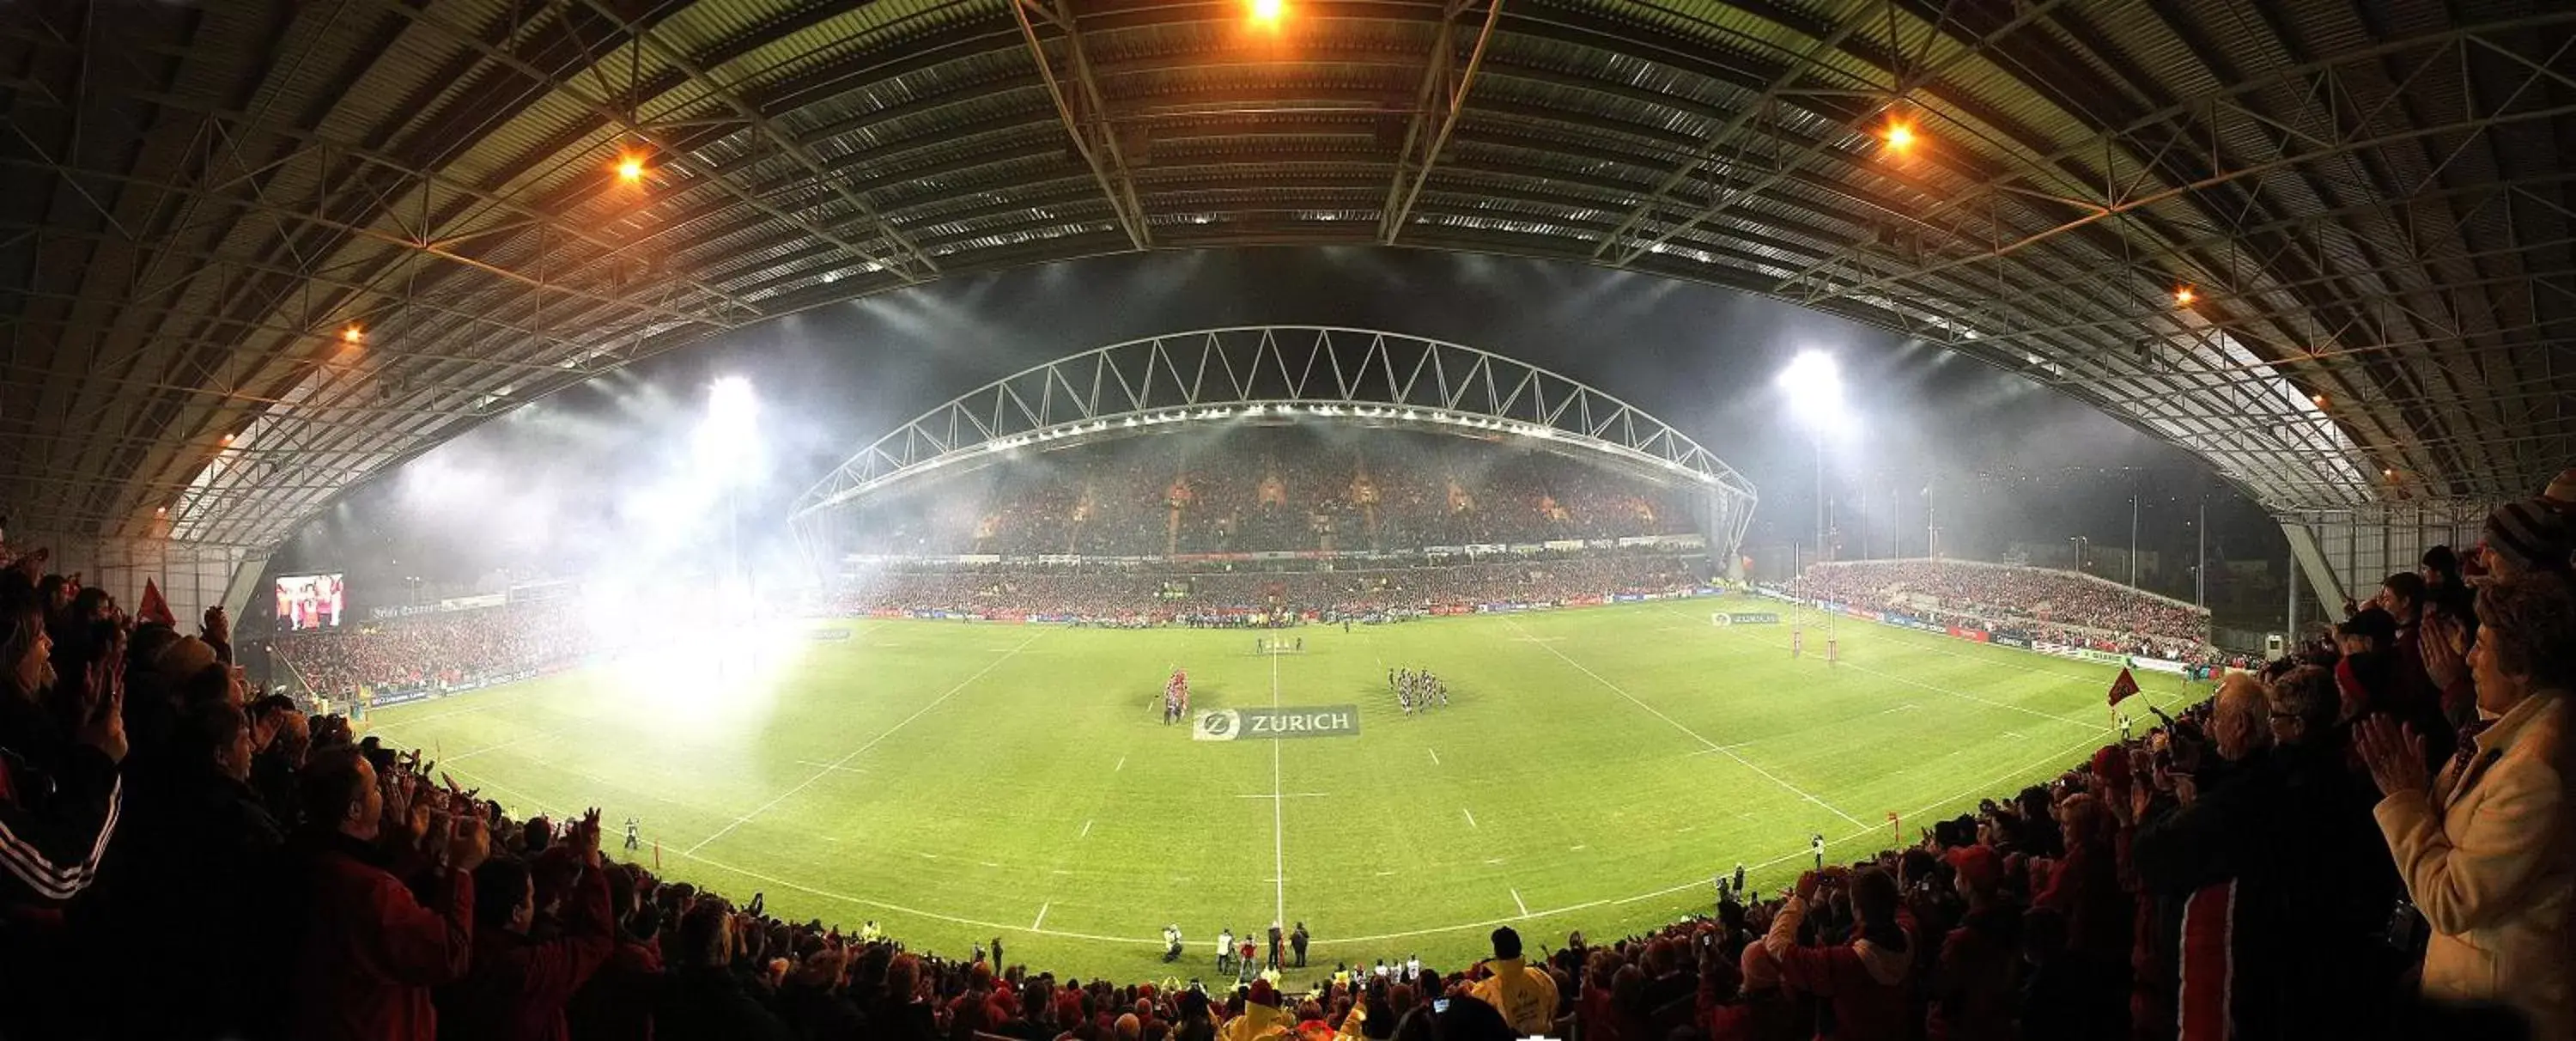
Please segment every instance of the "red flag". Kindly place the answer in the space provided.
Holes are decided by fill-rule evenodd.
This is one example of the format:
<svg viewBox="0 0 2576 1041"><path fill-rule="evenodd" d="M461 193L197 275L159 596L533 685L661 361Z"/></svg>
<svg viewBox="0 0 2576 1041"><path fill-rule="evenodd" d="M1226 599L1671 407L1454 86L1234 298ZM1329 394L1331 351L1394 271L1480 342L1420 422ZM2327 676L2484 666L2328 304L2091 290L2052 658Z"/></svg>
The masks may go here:
<svg viewBox="0 0 2576 1041"><path fill-rule="evenodd" d="M136 613L137 621L144 623L156 623L175 627L178 623L166 600L152 579L147 578L146 586Z"/></svg>
<svg viewBox="0 0 2576 1041"><path fill-rule="evenodd" d="M2128 668L2124 667L2108 689L2108 703L2114 706L2127 697L2140 693L2141 689Z"/></svg>

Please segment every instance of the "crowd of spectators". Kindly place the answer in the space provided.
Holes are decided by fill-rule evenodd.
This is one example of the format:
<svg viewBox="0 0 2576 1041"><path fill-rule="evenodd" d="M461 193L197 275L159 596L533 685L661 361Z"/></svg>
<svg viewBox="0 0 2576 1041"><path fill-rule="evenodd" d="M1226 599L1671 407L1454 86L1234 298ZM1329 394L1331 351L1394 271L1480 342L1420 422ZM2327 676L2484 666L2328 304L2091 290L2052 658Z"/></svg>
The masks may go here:
<svg viewBox="0 0 2576 1041"><path fill-rule="evenodd" d="M583 622L575 601L557 599L403 617L341 629L305 630L277 634L270 644L271 653L313 694L344 703L364 692L380 695L427 688L453 689L496 681L504 677L568 666L596 650L592 627Z"/></svg>
<svg viewBox="0 0 2576 1041"><path fill-rule="evenodd" d="M1872 610L1903 612L1934 622L2013 630L2035 639L2177 660L2200 660L2209 648L2210 622L2207 610L2079 573L1981 562L1918 559L1830 562L1812 566L1786 587L1796 596L1840 602Z"/></svg>
<svg viewBox="0 0 2576 1041"><path fill-rule="evenodd" d="M1828 867L1821 835L1814 865L1777 897L1755 897L1739 866L1709 914L1604 945L1578 935L1533 961L1512 928L1495 930L1491 960L1404 977L1338 968L1322 979L1292 983L1277 970L1230 993L1064 979L985 956L947 962L817 922L789 923L602 856L600 815L520 821L399 752L244 689L220 610L187 637L169 617L126 618L77 591L39 582L32 555L0 573L0 1037L36 1038L637 1039L1071 1038L1080 1041L1390 1038L1483 1041L1573 1031L1588 1041L1978 1038L2567 1038L2575 1028L2576 869L2565 725L2576 677L2576 545L2563 515L2526 541L2489 539L2490 578L2471 586L2439 565L2392 577L2326 641L2255 674L2231 674L2212 699L2052 780L1921 831L1919 844Z"/></svg>
<svg viewBox="0 0 2576 1041"><path fill-rule="evenodd" d="M1189 569L1160 565L1017 565L949 566L924 563L857 574L831 606L837 613L958 613L1007 618L1038 616L1071 620L1157 623L1255 615L1284 615L1322 619L1471 611L1481 604L1588 603L1623 594L1666 594L1692 588L1707 565L1704 558L1640 551L1443 558L1401 567L1382 561L1358 569Z"/></svg>
<svg viewBox="0 0 2576 1041"><path fill-rule="evenodd" d="M949 478L871 506L854 551L899 556L972 554L1122 556L1333 549L1378 550L1685 533L1691 517L1663 487L1564 456L1429 435L1382 431L1359 443L1292 428L1254 428L1214 437L1162 436L1087 445Z"/></svg>

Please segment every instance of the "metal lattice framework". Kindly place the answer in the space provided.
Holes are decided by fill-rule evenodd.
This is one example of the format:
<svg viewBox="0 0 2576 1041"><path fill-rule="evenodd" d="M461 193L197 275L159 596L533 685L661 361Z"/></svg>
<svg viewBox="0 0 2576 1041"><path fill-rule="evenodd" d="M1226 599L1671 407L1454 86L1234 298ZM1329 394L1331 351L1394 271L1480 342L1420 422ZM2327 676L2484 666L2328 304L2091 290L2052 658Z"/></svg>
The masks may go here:
<svg viewBox="0 0 2576 1041"><path fill-rule="evenodd" d="M1571 259L1764 293L1934 341L2048 382L2197 453L2280 513L2527 495L2576 451L2576 11L2551 0L2376 4L2328 0L1300 0L1275 32L1250 27L1229 0L236 0L201 4L31 0L0 6L0 489L13 529L268 545L344 488L534 396L749 323L961 272L1137 249L1345 242ZM1900 152L1881 137L1892 121L1914 125L1922 143ZM646 169L636 184L610 172L623 155Z"/></svg>
<svg viewBox="0 0 2576 1041"><path fill-rule="evenodd" d="M1759 498L1751 482L1674 427L1611 395L1561 374L1471 347L1382 330L1272 325L1192 331L1108 345L1022 370L936 406L857 451L799 498L790 519L801 524L819 513L854 504L895 484L973 464L1010 458L1015 451L1157 432L1174 426L1305 422L1414 429L1485 438L1508 437L1564 454L1614 460L1632 470L1700 491L1706 498L1700 519L1712 547L1731 561Z"/></svg>

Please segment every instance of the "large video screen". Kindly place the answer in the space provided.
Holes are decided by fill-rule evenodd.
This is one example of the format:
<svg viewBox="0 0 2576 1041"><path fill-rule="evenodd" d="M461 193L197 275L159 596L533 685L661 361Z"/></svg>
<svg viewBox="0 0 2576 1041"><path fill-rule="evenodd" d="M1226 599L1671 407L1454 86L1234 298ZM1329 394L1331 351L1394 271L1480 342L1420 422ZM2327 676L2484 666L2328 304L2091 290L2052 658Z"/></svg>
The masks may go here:
<svg viewBox="0 0 2576 1041"><path fill-rule="evenodd" d="M345 605L342 574L330 574L280 577L275 584L276 616L280 629L306 630L340 626Z"/></svg>

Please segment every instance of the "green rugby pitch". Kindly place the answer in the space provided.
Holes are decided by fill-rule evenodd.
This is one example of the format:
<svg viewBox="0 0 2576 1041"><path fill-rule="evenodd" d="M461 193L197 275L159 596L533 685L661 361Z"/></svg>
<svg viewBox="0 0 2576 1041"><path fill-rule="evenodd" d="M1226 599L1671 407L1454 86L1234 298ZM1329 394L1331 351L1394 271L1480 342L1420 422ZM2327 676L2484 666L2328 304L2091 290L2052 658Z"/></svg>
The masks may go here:
<svg viewBox="0 0 2576 1041"><path fill-rule="evenodd" d="M998 623L873 620L796 622L751 665L692 667L681 648L462 696L378 711L370 726L390 744L425 749L456 779L522 814L601 805L612 830L633 814L662 873L745 900L763 891L774 914L852 926L872 918L912 946L954 956L1000 935L1011 961L1068 974L1138 980L1209 973L1217 931L1260 932L1279 914L1314 933L1310 965L1419 955L1444 971L1481 955L1496 923L1553 946L1571 929L1605 937L1709 908L1711 877L1743 861L1764 890L1787 883L1820 831L1843 860L1888 846L1895 811L1910 842L1920 826L2061 772L2111 733L2102 695L2116 669L1841 619L1840 663L1790 653L1790 625L1713 627L1712 609L1781 609L1730 597L1277 633L1306 641L1303 655L1260 656L1251 631L1112 631ZM1194 742L1188 726L1160 723L1160 689L1173 664L1189 669L1194 708L1360 705L1358 737ZM1433 669L1451 686L1452 705L1406 718L1384 681L1393 666ZM1189 936L1179 973L1160 963L1160 928L1172 921ZM2187 697L2179 679L2145 675L2148 699L2169 708ZM847 640L805 639L803 629L847 629Z"/></svg>

